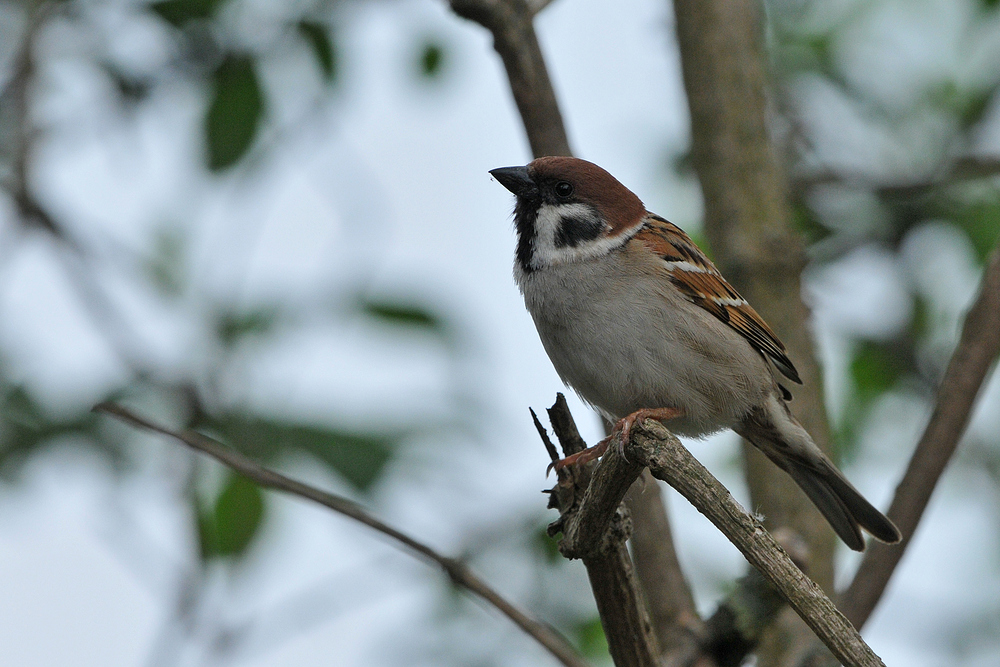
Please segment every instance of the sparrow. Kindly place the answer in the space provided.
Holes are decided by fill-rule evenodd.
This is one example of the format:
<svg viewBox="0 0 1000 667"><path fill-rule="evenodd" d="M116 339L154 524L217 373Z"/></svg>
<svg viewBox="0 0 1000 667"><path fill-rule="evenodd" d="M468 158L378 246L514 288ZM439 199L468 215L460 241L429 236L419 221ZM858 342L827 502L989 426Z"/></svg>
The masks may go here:
<svg viewBox="0 0 1000 667"><path fill-rule="evenodd" d="M626 442L633 423L644 418L660 419L676 434L700 438L729 427L757 447L798 484L850 549L864 551L863 529L882 542L895 543L902 538L896 526L862 496L815 443L789 410L787 382L802 383L780 340L750 304L725 280L717 268L679 227L647 210L641 200L604 169L584 160L567 157L541 157L524 166L497 168L489 173L516 197L514 219L517 241L513 274L543 345L561 379L621 430L620 442ZM559 466L595 458L604 452L611 437L582 454L562 460Z"/></svg>

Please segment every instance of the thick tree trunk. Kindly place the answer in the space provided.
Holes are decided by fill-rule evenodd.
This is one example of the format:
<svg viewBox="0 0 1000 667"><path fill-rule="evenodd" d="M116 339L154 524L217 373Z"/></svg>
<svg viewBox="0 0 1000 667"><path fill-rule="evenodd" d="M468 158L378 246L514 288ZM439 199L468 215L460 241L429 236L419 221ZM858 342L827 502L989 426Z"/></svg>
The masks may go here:
<svg viewBox="0 0 1000 667"><path fill-rule="evenodd" d="M829 452L829 438L822 393L822 383L807 325L808 313L800 297L800 276L805 260L802 244L791 228L783 172L769 138L766 115L767 63L763 47L762 6L751 0L675 0L676 27L692 126L692 160L702 186L705 205L705 229L716 261L723 273L773 328L785 345L803 380L803 387L791 386L795 396L791 409L821 447ZM798 533L808 545L810 574L826 591L831 591L834 536L824 520L790 478L748 444L743 445L753 508L763 513L768 528L788 527ZM801 643L787 634L772 646ZM781 664L767 658L760 664Z"/></svg>

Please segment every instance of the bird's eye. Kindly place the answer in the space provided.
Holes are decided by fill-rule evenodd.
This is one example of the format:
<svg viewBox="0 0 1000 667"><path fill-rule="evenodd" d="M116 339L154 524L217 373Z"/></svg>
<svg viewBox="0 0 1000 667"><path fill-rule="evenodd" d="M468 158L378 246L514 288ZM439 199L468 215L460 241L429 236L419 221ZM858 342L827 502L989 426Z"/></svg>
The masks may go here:
<svg viewBox="0 0 1000 667"><path fill-rule="evenodd" d="M555 192L558 196L563 198L568 197L573 193L573 185L570 183L565 181L561 181L555 184Z"/></svg>

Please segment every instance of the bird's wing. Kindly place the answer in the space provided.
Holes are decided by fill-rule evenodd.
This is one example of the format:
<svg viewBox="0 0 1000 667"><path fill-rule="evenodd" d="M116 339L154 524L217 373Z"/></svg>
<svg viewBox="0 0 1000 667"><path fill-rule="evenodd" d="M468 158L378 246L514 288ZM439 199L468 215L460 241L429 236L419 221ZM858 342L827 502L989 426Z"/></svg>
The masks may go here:
<svg viewBox="0 0 1000 667"><path fill-rule="evenodd" d="M659 216L649 214L644 225L634 238L651 250L662 260L672 283L688 300L704 309L731 327L741 335L756 349L772 361L782 374L800 385L801 380L793 364L786 355L784 346L760 316L749 304L723 277L716 267L680 228Z"/></svg>

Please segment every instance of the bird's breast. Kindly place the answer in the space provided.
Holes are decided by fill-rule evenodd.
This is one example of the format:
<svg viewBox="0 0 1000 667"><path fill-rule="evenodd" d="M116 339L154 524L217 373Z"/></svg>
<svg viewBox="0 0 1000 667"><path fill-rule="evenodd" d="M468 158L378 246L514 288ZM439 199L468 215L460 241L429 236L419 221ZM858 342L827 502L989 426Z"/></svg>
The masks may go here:
<svg viewBox="0 0 1000 667"><path fill-rule="evenodd" d="M630 264L626 253L616 253L598 260L561 265L528 273L515 269L515 276L544 347L561 379L609 418L619 418L641 408L673 407L684 409L686 417L670 422L670 428L681 435L701 436L733 425L774 390L773 380L761 355L734 331L680 295L657 271Z"/></svg>

